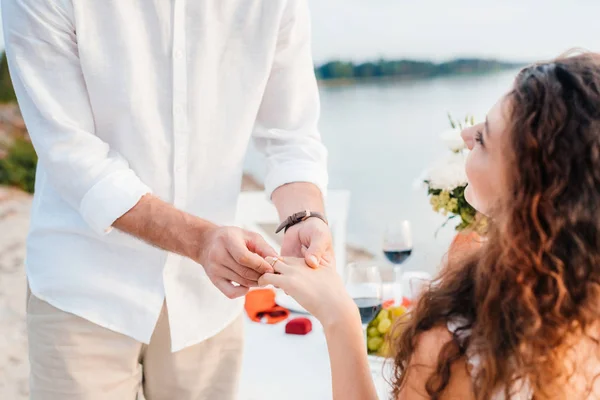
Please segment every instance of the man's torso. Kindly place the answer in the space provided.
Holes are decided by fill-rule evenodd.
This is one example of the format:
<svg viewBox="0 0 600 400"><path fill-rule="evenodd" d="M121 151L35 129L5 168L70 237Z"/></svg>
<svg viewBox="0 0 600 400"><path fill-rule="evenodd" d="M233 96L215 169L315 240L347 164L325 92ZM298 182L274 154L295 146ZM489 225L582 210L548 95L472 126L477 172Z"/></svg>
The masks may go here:
<svg viewBox="0 0 600 400"><path fill-rule="evenodd" d="M154 194L188 212L221 224L233 224L244 156L269 75L286 0L131 1L109 0L103 1L63 0L58 10L75 26L78 54L93 116L96 136L107 144L110 151L119 153ZM27 267L32 293L53 305L144 342L148 341L166 294L169 307L174 349L187 346L214 335L241 311L241 303L228 301L209 281L201 267L189 260L163 252L115 230L102 237L92 232L74 208L64 201L45 175L44 166L40 161L28 246Z"/></svg>

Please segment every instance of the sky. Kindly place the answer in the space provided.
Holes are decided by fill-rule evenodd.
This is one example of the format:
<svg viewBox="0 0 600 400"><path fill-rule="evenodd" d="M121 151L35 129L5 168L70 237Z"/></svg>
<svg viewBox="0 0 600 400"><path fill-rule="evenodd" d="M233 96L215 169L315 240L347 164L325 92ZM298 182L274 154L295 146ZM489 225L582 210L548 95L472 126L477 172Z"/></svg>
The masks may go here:
<svg viewBox="0 0 600 400"><path fill-rule="evenodd" d="M551 58L573 47L579 47L594 51L600 51L600 1L595 0L353 0L309 0L313 22L313 54L317 63L333 59L360 61L382 58L414 58L440 61L458 57L481 57L520 61L531 61Z"/></svg>
<svg viewBox="0 0 600 400"><path fill-rule="evenodd" d="M530 61L555 57L569 48L580 47L600 52L600 1L596 0L373 0L309 0L313 16L314 57L318 61L334 58L364 59L409 57L442 60L462 56L492 57L520 61Z"/></svg>

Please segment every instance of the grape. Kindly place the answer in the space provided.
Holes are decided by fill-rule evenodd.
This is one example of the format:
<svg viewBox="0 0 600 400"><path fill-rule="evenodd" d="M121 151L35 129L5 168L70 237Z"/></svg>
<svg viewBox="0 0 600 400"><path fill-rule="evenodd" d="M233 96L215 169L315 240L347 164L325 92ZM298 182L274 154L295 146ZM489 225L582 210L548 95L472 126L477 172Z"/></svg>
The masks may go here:
<svg viewBox="0 0 600 400"><path fill-rule="evenodd" d="M374 352L378 351L384 342L383 338L379 337L371 337L373 338L369 338L367 342L367 346L370 351Z"/></svg>
<svg viewBox="0 0 600 400"><path fill-rule="evenodd" d="M381 334L385 334L389 330L392 325L392 321L389 319L385 319L381 320L377 328L377 329Z"/></svg>
<svg viewBox="0 0 600 400"><path fill-rule="evenodd" d="M403 306L399 306L391 309L391 311L392 319L394 319L403 316L407 311Z"/></svg>
<svg viewBox="0 0 600 400"><path fill-rule="evenodd" d="M385 357L390 357L391 355L391 347L388 341L384 341L381 346L377 353L378 356Z"/></svg>
<svg viewBox="0 0 600 400"><path fill-rule="evenodd" d="M379 322L380 321L387 319L390 319L390 314L388 310L386 309L382 309L379 313L377 317L378 320L379 318Z"/></svg>
<svg viewBox="0 0 600 400"><path fill-rule="evenodd" d="M370 337L376 337L381 336L381 335L377 327L373 326L373 327L368 328L367 332L367 336Z"/></svg>
<svg viewBox="0 0 600 400"><path fill-rule="evenodd" d="M380 321L378 316L376 317L369 323L368 327L377 327L379 323L379 321Z"/></svg>

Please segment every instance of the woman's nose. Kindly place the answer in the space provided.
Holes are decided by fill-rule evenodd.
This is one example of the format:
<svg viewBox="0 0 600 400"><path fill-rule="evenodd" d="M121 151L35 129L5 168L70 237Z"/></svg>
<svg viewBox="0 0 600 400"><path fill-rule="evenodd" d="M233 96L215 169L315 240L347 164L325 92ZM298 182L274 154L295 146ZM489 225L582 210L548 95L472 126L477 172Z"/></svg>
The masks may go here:
<svg viewBox="0 0 600 400"><path fill-rule="evenodd" d="M484 122L470 127L468 127L462 130L461 135L461 136L467 147L471 151L475 144L475 138L477 131L483 129Z"/></svg>

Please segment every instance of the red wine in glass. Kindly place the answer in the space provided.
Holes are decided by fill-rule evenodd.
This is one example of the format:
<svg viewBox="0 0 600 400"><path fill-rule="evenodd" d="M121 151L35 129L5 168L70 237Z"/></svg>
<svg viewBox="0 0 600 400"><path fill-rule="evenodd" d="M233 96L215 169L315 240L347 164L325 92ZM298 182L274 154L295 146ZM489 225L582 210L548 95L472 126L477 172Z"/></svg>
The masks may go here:
<svg viewBox="0 0 600 400"><path fill-rule="evenodd" d="M393 265L401 265L411 256L413 248L413 242L410 222L406 220L398 220L388 224L384 235L383 246L383 250L386 257Z"/></svg>
<svg viewBox="0 0 600 400"><path fill-rule="evenodd" d="M348 265L346 281L346 289L355 302L360 312L361 320L364 327L378 314L382 307L382 281L379 266L371 263L353 263Z"/></svg>
<svg viewBox="0 0 600 400"><path fill-rule="evenodd" d="M384 250L384 253L386 257L392 264L399 265L403 263L410 257L412 253L412 249L407 249L409 250Z"/></svg>
<svg viewBox="0 0 600 400"><path fill-rule="evenodd" d="M373 297L372 298L366 297L362 297L360 298L355 298L353 299L357 305L360 313L361 319L362 324L367 324L374 319L382 308L382 302L381 298Z"/></svg>

